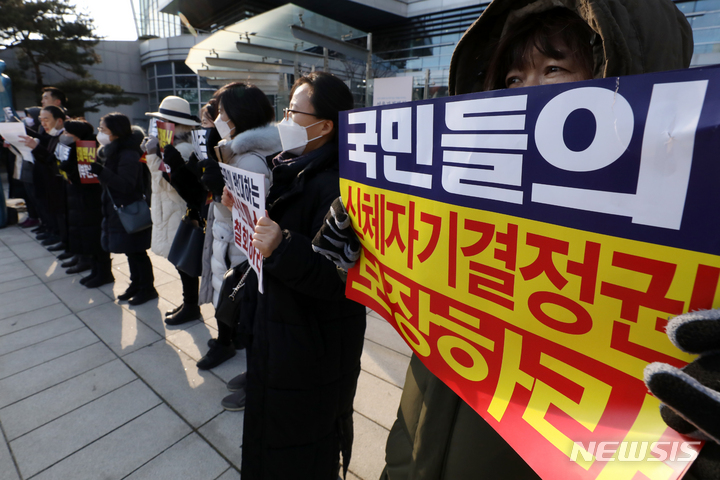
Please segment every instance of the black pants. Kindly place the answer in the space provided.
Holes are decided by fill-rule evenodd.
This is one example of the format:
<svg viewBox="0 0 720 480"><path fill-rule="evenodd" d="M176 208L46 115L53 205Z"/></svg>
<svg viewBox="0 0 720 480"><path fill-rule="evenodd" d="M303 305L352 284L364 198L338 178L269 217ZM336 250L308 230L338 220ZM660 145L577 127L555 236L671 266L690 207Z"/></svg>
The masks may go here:
<svg viewBox="0 0 720 480"><path fill-rule="evenodd" d="M99 276L105 278L112 277L112 262L111 257L109 252L100 251L100 253L96 253L92 255L91 261L92 265L92 270L91 277Z"/></svg>
<svg viewBox="0 0 720 480"><path fill-rule="evenodd" d="M186 306L198 306L199 300L199 278L191 276L177 269L178 273L179 273L183 289L183 304Z"/></svg>
<svg viewBox="0 0 720 480"><path fill-rule="evenodd" d="M38 219L38 214L36 206L35 192L34 186L32 182L23 182L24 190L24 194L23 198L25 202L27 209L28 217L34 219Z"/></svg>
<svg viewBox="0 0 720 480"><path fill-rule="evenodd" d="M150 289L154 288L154 277L152 264L146 250L141 252L131 253L126 254L130 271L131 286L135 286L139 289Z"/></svg>

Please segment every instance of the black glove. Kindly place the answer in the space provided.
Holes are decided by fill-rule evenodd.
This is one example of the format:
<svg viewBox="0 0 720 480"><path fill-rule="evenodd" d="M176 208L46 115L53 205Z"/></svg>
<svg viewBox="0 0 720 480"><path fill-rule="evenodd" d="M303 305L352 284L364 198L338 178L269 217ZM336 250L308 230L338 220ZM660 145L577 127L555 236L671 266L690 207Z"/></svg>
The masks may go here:
<svg viewBox="0 0 720 480"><path fill-rule="evenodd" d="M202 171L198 164L199 164L198 156L193 152L190 157L186 165L188 169L196 178L200 179L202 175Z"/></svg>
<svg viewBox="0 0 720 480"><path fill-rule="evenodd" d="M312 247L314 251L323 255L345 271L351 269L360 256L361 250L361 245L352 227L351 220L347 213L340 196L332 204L324 219L324 224L318 232L312 242Z"/></svg>
<svg viewBox="0 0 720 480"><path fill-rule="evenodd" d="M705 310L692 312L677 316L668 323L666 331L672 343L682 351L693 354L701 354L698 358L681 369L659 362L652 363L646 367L644 372L645 382L652 394L662 402L660 409L662 417L666 424L680 433L702 439L708 440L690 470L698 479L720 479L720 310Z"/></svg>
<svg viewBox="0 0 720 480"><path fill-rule="evenodd" d="M174 146L169 144L164 147L163 157L163 161L169 166L172 172L179 169L185 165L185 161L180 153Z"/></svg>
<svg viewBox="0 0 720 480"><path fill-rule="evenodd" d="M90 172L96 175L100 175L104 168L104 166L97 162L92 162L89 168Z"/></svg>
<svg viewBox="0 0 720 480"><path fill-rule="evenodd" d="M218 164L215 160L208 158L208 159L198 162L198 166L202 169L201 183L205 186L206 189L212 193L214 198L218 201L222 196L223 190L225 183L221 170Z"/></svg>
<svg viewBox="0 0 720 480"><path fill-rule="evenodd" d="M206 150L208 158L218 161L216 153L215 148L222 139L216 129L214 127L206 129Z"/></svg>

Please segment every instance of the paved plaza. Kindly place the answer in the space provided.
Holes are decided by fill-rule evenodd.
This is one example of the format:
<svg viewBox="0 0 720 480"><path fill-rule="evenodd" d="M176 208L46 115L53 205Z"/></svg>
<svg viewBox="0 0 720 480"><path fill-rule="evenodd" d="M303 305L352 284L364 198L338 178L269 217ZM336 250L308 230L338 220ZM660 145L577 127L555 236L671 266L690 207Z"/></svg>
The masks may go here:
<svg viewBox="0 0 720 480"><path fill-rule="evenodd" d="M113 256L115 283L93 290L78 284L82 274L66 275L55 255L39 244L30 232L13 225L0 231L0 480L162 479L219 480L240 479L244 412L226 412L219 403L228 392L224 383L245 369L245 351L211 371L199 371L194 364L207 350L207 340L217 334L212 305L202 306L204 320L173 327L163 324L164 312L182 302L180 280L173 266L163 258L151 255L159 298L136 308L115 299L129 285L128 267L125 255ZM349 479L377 480L383 467L385 441L397 411L410 352L397 333L375 313L369 312L362 366L355 403L355 437Z"/></svg>

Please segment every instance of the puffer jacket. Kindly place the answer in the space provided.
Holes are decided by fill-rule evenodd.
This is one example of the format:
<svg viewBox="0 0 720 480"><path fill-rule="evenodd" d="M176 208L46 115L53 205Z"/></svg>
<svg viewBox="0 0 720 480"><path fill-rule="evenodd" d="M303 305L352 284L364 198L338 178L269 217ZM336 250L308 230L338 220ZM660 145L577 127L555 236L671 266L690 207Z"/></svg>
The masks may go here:
<svg viewBox="0 0 720 480"><path fill-rule="evenodd" d="M689 67L693 45L691 28L684 16L670 0L494 0L466 32L456 47L451 60L449 86L451 95L481 91L489 62L510 14L524 8L538 12L557 6L569 8L585 19L602 40L594 45L594 78L654 72ZM408 370L397 418L389 434L386 449L386 466L381 476L381 480L471 480L482 479L505 480L526 480L539 478L514 450L467 404L437 377L433 375L414 354ZM516 19L521 12L512 14Z"/></svg>
<svg viewBox="0 0 720 480"><path fill-rule="evenodd" d="M199 297L201 304L211 302L216 306L218 297L224 274L228 269L245 261L246 257L235 245L234 240L231 210L215 201L208 215L203 255L203 271ZM266 178L266 191L268 191L271 183L271 172L266 161L266 157L282 150L277 127L273 122L264 126L242 132L227 142L221 142L219 146L223 163L252 172L264 174Z"/></svg>
<svg viewBox="0 0 720 480"><path fill-rule="evenodd" d="M152 196L151 201L152 208L151 213L153 223L151 249L154 253L167 258L182 217L186 211L186 203L180 196L175 189L163 176L163 172L158 169L162 161L160 156L153 154L146 155L147 165L151 173ZM183 158L187 162L193 152L193 145L188 142L180 142L174 145Z"/></svg>

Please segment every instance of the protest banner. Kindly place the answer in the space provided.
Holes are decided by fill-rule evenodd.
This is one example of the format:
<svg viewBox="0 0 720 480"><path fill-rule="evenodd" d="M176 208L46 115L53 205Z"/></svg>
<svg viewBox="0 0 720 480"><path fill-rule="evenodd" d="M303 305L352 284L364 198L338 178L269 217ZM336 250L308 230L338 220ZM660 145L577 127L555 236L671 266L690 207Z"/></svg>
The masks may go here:
<svg viewBox="0 0 720 480"><path fill-rule="evenodd" d="M234 204L232 209L233 225L235 244L246 256L250 265L258 275L258 290L263 294L263 265L264 257L252 244L252 239L256 222L260 217L265 216L265 200L267 192L265 190L265 175L233 167L223 163L219 163L225 181L225 185L233 196Z"/></svg>
<svg viewBox="0 0 720 480"><path fill-rule="evenodd" d="M655 360L681 367L694 358L671 345L663 329L669 317L691 310L720 307L720 224L717 220L720 137L720 68L698 69L472 94L341 113L340 156L341 194L365 253L347 277L347 296L368 306L391 323L424 364L481 415L543 479L680 479L702 445L668 428L659 416L659 403L643 384L643 368Z"/></svg>
<svg viewBox="0 0 720 480"><path fill-rule="evenodd" d="M194 130L191 132L192 136L192 142L194 151L199 161L205 160L209 157L207 155L207 151L206 130Z"/></svg>
<svg viewBox="0 0 720 480"><path fill-rule="evenodd" d="M97 143L94 141L78 141L76 144L76 151L77 155L78 171L80 178L81 184L95 184L99 183L99 178L90 171L90 165L97 161Z"/></svg>

